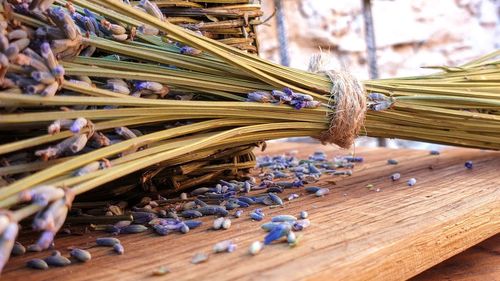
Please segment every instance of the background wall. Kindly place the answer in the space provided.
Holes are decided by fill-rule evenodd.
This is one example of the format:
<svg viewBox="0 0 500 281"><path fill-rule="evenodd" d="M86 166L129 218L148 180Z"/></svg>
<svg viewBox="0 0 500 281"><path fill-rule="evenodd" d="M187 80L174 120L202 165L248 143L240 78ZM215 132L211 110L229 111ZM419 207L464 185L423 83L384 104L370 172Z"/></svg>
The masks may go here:
<svg viewBox="0 0 500 281"><path fill-rule="evenodd" d="M499 17L500 1L490 0L372 0L372 9L380 77L388 77L419 74L426 72L418 67L425 65L457 65L500 47L500 22ZM303 69L307 67L310 55L321 49L331 52L333 59L333 67L345 67L360 78L368 78L365 49L363 17L361 13L361 0L282 0L287 28L291 66ZM276 21L274 17L265 25L261 25L258 30L261 56L279 62L279 46L276 28ZM263 0L262 4L265 15L271 15L274 9L274 0Z"/></svg>
<svg viewBox="0 0 500 281"><path fill-rule="evenodd" d="M458 65L499 48L500 44L500 0L372 0L372 11L374 24L379 74L380 78L425 74L433 71L419 67L427 65ZM368 79L368 72L361 0L281 0L285 18L290 66L306 70L310 56L321 49L330 53L332 58L332 69L346 68L360 79ZM260 56L280 63L278 37L276 25L276 16L258 28ZM388 146L399 147L436 148L422 143L391 140ZM264 18L272 14L275 8L273 0L262 1ZM372 139L360 138L357 143L363 145L376 145Z"/></svg>

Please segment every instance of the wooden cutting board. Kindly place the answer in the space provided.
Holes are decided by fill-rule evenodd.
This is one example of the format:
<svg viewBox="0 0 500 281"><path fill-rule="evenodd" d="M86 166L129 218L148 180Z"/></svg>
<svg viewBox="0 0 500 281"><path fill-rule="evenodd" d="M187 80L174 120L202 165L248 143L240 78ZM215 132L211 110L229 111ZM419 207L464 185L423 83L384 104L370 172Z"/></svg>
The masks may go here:
<svg viewBox="0 0 500 281"><path fill-rule="evenodd" d="M410 278L452 256L500 232L500 153L466 149L449 149L436 156L429 155L428 151L399 149L357 148L356 155L365 157L365 162L356 166L352 177L324 176L317 185L332 188L328 195L320 198L305 194L302 189L287 190L283 197L292 192L300 194L300 198L285 203L284 208L264 209L266 220L277 214L298 214L302 209L309 212L311 226L298 234L302 236L298 246L290 249L284 242L267 246L258 256L250 256L247 251L250 242L264 239L265 233L260 227L261 223L250 220L248 208L241 218L233 219L231 229L223 231L210 230L213 218L203 218L203 225L185 235L173 234L161 237L150 232L118 236L127 250L124 256L117 256L108 248L92 247L96 237L103 237L105 233L93 232L78 236L62 236L56 239L56 248L67 256L69 246L88 247L93 257L88 263L40 271L24 268L25 261L35 257L46 257L49 253L31 253L12 258L1 276L1 280L155 280L346 280L400 280ZM323 150L330 156L348 153L316 144L274 143L268 145L267 154L279 154L295 149L304 157L316 150ZM211 254L214 243L231 238L239 247L234 253ZM198 252L210 253L209 261L201 264L191 264L191 258ZM153 277L151 272L163 264L172 271L163 277ZM395 172L401 173L401 180L393 183L388 177ZM415 187L407 187L406 180L411 177L418 179ZM472 170L465 169L463 163L468 160L475 162ZM387 165L388 158L399 160L399 165ZM34 241L21 241L28 244ZM366 188L369 183L373 188Z"/></svg>

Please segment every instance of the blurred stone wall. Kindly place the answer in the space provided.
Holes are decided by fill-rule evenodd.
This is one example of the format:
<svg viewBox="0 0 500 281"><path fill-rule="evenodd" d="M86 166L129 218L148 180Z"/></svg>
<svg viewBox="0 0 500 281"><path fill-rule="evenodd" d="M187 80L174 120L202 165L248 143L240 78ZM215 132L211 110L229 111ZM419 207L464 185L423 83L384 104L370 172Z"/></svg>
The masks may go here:
<svg viewBox="0 0 500 281"><path fill-rule="evenodd" d="M421 74L430 72L419 67L427 65L457 65L498 48L500 44L500 22L499 17L500 1L490 0L372 0L372 8L380 78ZM303 69L307 68L309 57L321 49L331 53L333 59L331 67L348 69L359 78L366 79L368 75L365 47L363 17L361 13L361 0L282 0L286 19L291 66ZM273 18L258 28L260 56L279 62L279 46L276 28L276 20ZM273 0L262 1L265 17L272 14L274 7Z"/></svg>

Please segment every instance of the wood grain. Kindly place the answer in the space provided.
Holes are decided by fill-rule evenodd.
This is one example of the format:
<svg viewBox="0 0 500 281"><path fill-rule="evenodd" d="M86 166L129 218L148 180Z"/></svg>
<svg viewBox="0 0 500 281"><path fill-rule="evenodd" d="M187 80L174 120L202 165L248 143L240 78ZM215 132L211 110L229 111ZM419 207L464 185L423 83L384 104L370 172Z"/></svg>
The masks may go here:
<svg viewBox="0 0 500 281"><path fill-rule="evenodd" d="M234 219L231 229L224 231L209 230L213 218L203 218L204 224L186 235L176 234L160 237L150 233L119 236L127 250L124 256L116 256L110 249L92 247L96 237L102 237L104 233L94 232L78 236L58 237L57 248L67 255L69 246L90 247L93 258L88 264L77 264L62 268L53 268L42 272L26 269L23 264L31 258L46 256L50 253L31 253L12 259L4 270L2 280L48 280L147 280L151 279L210 280L400 280L412 277L462 251L500 232L500 153L463 149L450 149L437 156L430 156L427 151L357 148L357 155L365 157L365 163L356 166L352 177L323 177L317 185L330 187L331 191L327 196L320 198L305 194L301 189L287 190L301 194L301 198L288 202L283 208L265 209L266 219L278 214L298 214L302 209L309 212L312 226L298 234L302 235L300 245L292 249L281 243L268 246L257 256L248 256L247 251L250 242L263 239L265 232L259 229L261 223L252 221L247 217L250 210L246 210L242 218ZM303 157L318 149L326 151L329 156L347 153L329 147L307 144L269 143L267 154L282 153L296 148ZM239 247L235 253L212 254L206 263L194 265L189 262L196 252L209 253L216 242L231 238ZM164 277L151 277L151 271L165 264L172 272ZM466 170L462 164L467 160L474 160L474 170ZM393 183L388 176L399 171L403 178ZM417 178L417 185L411 188L406 185L406 180L411 177ZM400 165L386 165L388 158L398 159ZM365 187L372 183L375 187L372 191Z"/></svg>
<svg viewBox="0 0 500 281"><path fill-rule="evenodd" d="M500 234L498 234L493 237L455 256L412 278L411 281L443 281L447 280L462 281L481 281L485 280L492 281L500 281Z"/></svg>

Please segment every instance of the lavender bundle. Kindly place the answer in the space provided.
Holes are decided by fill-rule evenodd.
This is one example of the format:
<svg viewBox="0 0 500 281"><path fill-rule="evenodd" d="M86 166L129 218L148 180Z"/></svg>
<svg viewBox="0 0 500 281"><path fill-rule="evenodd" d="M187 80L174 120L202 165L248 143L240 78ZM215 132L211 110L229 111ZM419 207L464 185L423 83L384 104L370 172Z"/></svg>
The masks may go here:
<svg viewBox="0 0 500 281"><path fill-rule="evenodd" d="M253 148L270 139L308 135L347 148L358 134L380 137L390 137L499 150L499 79L497 52L460 67L437 67L441 72L426 76L366 81L361 83L346 73L321 69L321 57L316 57L309 72L284 67L251 55L252 48L237 49L224 44L231 40L206 38L202 23L178 26L167 20L171 9L147 0L131 4L114 1L21 1L2 2L2 23L0 35L0 128L3 132L0 147L2 159L0 190L0 244L0 264L4 264L12 247L9 238L16 236L18 222L36 213L33 228L43 233L37 245L42 249L47 248L64 221L75 196L95 202L120 195L131 200L146 194L168 195L206 182L241 177L254 165ZM183 15L212 17L213 22L232 21L230 13L217 13L208 6L196 12L187 9ZM241 10L251 9L237 5L238 15L244 17L237 24L243 33L251 24Z"/></svg>

